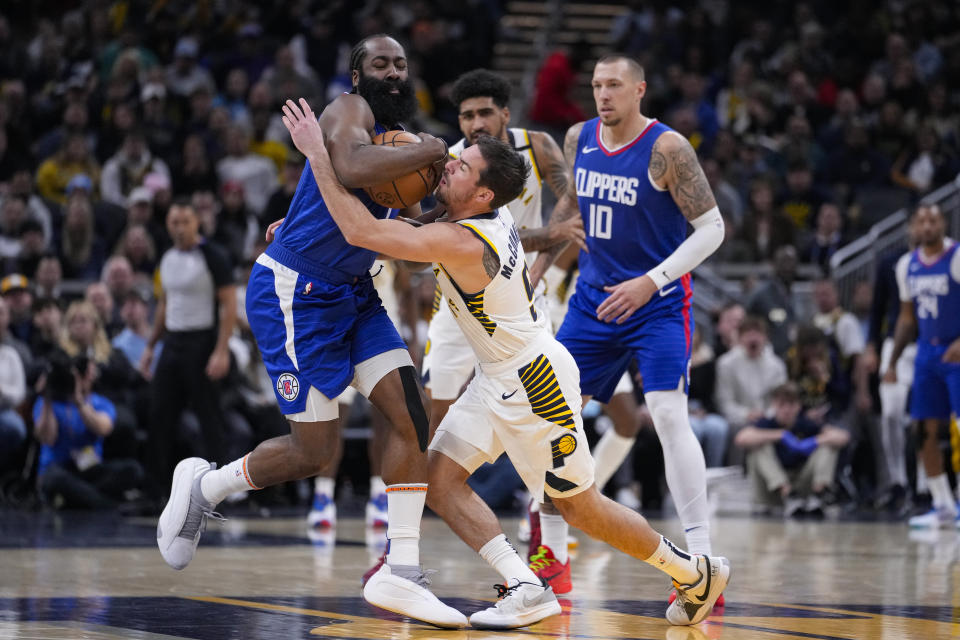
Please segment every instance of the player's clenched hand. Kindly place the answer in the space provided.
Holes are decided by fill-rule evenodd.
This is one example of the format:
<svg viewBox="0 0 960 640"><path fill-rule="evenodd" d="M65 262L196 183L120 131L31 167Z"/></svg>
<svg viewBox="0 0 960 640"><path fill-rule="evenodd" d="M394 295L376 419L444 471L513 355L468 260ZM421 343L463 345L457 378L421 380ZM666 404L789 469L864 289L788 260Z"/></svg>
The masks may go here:
<svg viewBox="0 0 960 640"><path fill-rule="evenodd" d="M638 309L648 302L657 290L656 286L650 276L644 275L612 286L605 286L604 290L610 293L609 297L600 304L597 309L597 318L604 322L616 321L617 324L622 324Z"/></svg>
<svg viewBox="0 0 960 640"><path fill-rule="evenodd" d="M437 148L437 157L436 162L439 170L442 172L444 166L449 159L448 148L446 142L442 139L424 132L420 132L416 135L421 139L421 144L426 144Z"/></svg>
<svg viewBox="0 0 960 640"><path fill-rule="evenodd" d="M296 148L309 159L326 153L322 131L317 119L306 100L301 98L298 105L292 100L288 99L282 108L284 114L282 120L290 134Z"/></svg>
<svg viewBox="0 0 960 640"><path fill-rule="evenodd" d="M270 224L267 229L265 235L265 239L268 243L273 241L275 234L276 230L282 225L285 220L285 217Z"/></svg>

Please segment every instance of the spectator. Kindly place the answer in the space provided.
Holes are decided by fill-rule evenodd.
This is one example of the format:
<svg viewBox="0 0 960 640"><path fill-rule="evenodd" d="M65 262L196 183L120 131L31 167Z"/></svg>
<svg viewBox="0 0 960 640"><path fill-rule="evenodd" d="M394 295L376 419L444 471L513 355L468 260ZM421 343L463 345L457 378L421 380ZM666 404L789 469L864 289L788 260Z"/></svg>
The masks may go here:
<svg viewBox="0 0 960 640"><path fill-rule="evenodd" d="M770 340L776 353L781 356L786 353L791 344L792 336L795 329L797 315L791 287L796 275L797 254L795 249L790 245L780 247L773 256L773 275L751 295L747 308L748 313L765 319L768 324Z"/></svg>
<svg viewBox="0 0 960 640"><path fill-rule="evenodd" d="M84 296L84 300L92 305L97 311L101 325L103 326L108 338L110 338L119 332L122 325L114 322L115 312L115 300L111 294L109 289L105 283L97 281L87 285Z"/></svg>
<svg viewBox="0 0 960 640"><path fill-rule="evenodd" d="M552 132L556 138L561 139L567 128L572 124L589 119L579 105L569 96L574 85L581 60L578 56L565 50L554 50L545 60L537 73L533 100L529 115L531 120Z"/></svg>
<svg viewBox="0 0 960 640"><path fill-rule="evenodd" d="M804 263L818 265L825 273L829 271L830 258L847 242L842 230L843 222L839 206L831 201L825 201L820 206L816 218L816 228L812 236L806 242L800 254L800 260Z"/></svg>
<svg viewBox="0 0 960 640"><path fill-rule="evenodd" d="M767 261L780 247L792 245L794 241L795 228L791 220L774 207L774 188L767 178L757 178L751 186L748 211L739 237L746 245L749 258L752 262Z"/></svg>
<svg viewBox="0 0 960 640"><path fill-rule="evenodd" d="M44 239L43 228L40 223L32 219L27 219L19 227L20 252L16 259L13 271L25 274L29 277L34 277L41 258L45 255L47 249Z"/></svg>
<svg viewBox="0 0 960 640"><path fill-rule="evenodd" d="M7 321L0 326L0 338L3 342L15 347L20 355L25 365L29 367L32 359L26 346L29 342L32 328L31 315L31 307L33 299L29 279L22 275L17 273L6 276L0 282L0 294L3 298L4 306L8 310Z"/></svg>
<svg viewBox="0 0 960 640"><path fill-rule="evenodd" d="M830 349L830 342L823 332L815 327L805 325L798 328L797 337L786 358L789 378L798 384L801 390L805 416L818 424L845 421L851 397L850 377L844 374L838 352Z"/></svg>
<svg viewBox="0 0 960 640"><path fill-rule="evenodd" d="M84 356L72 358L63 352L55 352L51 357L51 370L40 385L42 394L35 402L33 410L36 437L42 445L38 471L41 492L49 504L55 507L110 509L117 507L125 492L136 487L142 479L142 470L136 460L103 460L103 439L113 431L116 414L112 402L91 391L97 370L92 361Z"/></svg>
<svg viewBox="0 0 960 640"><path fill-rule="evenodd" d="M59 299L61 296L61 285L63 273L60 260L55 254L49 253L41 257L37 267L34 281L36 292L36 298L48 298Z"/></svg>
<svg viewBox="0 0 960 640"><path fill-rule="evenodd" d="M297 152L291 152L287 157L283 170L280 175L281 185L272 193L265 209L260 219L260 227L264 228L274 221L278 220L286 215L304 169L305 165L305 157Z"/></svg>
<svg viewBox="0 0 960 640"><path fill-rule="evenodd" d="M800 515L823 516L823 501L833 484L839 452L849 441L849 434L844 430L815 424L801 414L802 407L799 388L792 382L777 387L772 393L772 417L759 419L739 432L735 439L736 446L746 449L747 466L754 488L755 499L760 505L771 506L778 497L785 504L785 515Z"/></svg>
<svg viewBox="0 0 960 640"><path fill-rule="evenodd" d="M66 204L67 186L75 176L84 175L91 181L97 181L100 176L100 166L87 147L87 141L84 135L74 133L66 136L60 150L52 156L41 163L37 170L36 181L38 192L44 198L59 204Z"/></svg>
<svg viewBox="0 0 960 640"><path fill-rule="evenodd" d="M738 228L743 224L745 215L743 201L736 189L724 177L722 168L717 160L713 158L704 158L701 163L706 177L715 196L720 211L733 222L733 226Z"/></svg>
<svg viewBox="0 0 960 640"><path fill-rule="evenodd" d="M9 197L4 200L0 209L0 263L9 265L13 265L19 257L21 249L20 236L20 227L27 219L26 203L18 197Z"/></svg>
<svg viewBox="0 0 960 640"><path fill-rule="evenodd" d="M237 182L243 185L247 204L254 215L260 216L266 206L267 200L277 184L277 173L275 165L269 159L250 151L250 131L240 125L234 125L229 128L226 144L228 155L219 161L216 166L216 171L221 184L229 182Z"/></svg>
<svg viewBox="0 0 960 640"><path fill-rule="evenodd" d="M169 170L163 160L153 156L146 143L143 132L134 130L127 134L119 151L105 163L100 183L101 195L105 201L126 208L129 203L129 196L135 188L141 186L146 175L153 172L161 173L169 177Z"/></svg>
<svg viewBox="0 0 960 640"><path fill-rule="evenodd" d="M216 229L211 238L221 247L227 249L233 268L242 265L247 257L252 256L253 247L258 235L259 227L255 218L247 209L244 187L241 183L233 181L225 182L221 190L222 206L216 216Z"/></svg>
<svg viewBox="0 0 960 640"><path fill-rule="evenodd" d="M740 324L738 345L717 359L716 368L716 405L735 430L755 422L763 416L771 390L787 381L787 371L784 362L774 354L767 341L767 330L763 320L749 316Z"/></svg>
<svg viewBox="0 0 960 640"><path fill-rule="evenodd" d="M28 168L18 167L12 176L9 185L9 194L3 197L17 197L23 199L27 206L28 218L35 220L41 224L43 228L45 246L51 246L53 241L53 218L50 205L35 192L32 172ZM68 196L70 190L68 182L67 192Z"/></svg>
<svg viewBox="0 0 960 640"><path fill-rule="evenodd" d="M61 234L60 259L64 277L71 279L91 280L97 278L106 258L103 238L95 233L94 213L89 202L81 197L71 197L65 209L63 227Z"/></svg>
<svg viewBox="0 0 960 640"><path fill-rule="evenodd" d="M217 178L207 154L207 150L202 137L194 133L186 137L183 143L182 155L174 172L172 182L178 196L191 194L198 190L216 190Z"/></svg>
<svg viewBox="0 0 960 640"><path fill-rule="evenodd" d="M140 94L140 98L143 116L141 124L148 147L168 164L173 160L176 154L178 139L176 126L167 113L166 95L167 91L164 84L157 82L151 82L144 85Z"/></svg>
<svg viewBox="0 0 960 640"><path fill-rule="evenodd" d="M860 188L884 186L888 181L889 163L870 144L869 132L863 122L854 120L846 127L843 144L831 153L826 164L831 181L847 198L851 198Z"/></svg>
<svg viewBox="0 0 960 640"><path fill-rule="evenodd" d="M250 124L250 116L246 98L249 88L249 79L245 71L239 68L234 68L227 73L224 91L215 97L213 106L226 108L230 114L231 122Z"/></svg>
<svg viewBox="0 0 960 640"><path fill-rule="evenodd" d="M199 52L199 45L195 37L185 36L179 39L174 48L174 62L166 69L165 83L174 95L184 98L191 96L198 88L203 88L213 93L215 89L215 84L209 71L197 64Z"/></svg>
<svg viewBox="0 0 960 640"><path fill-rule="evenodd" d="M83 102L78 101L68 103L63 110L62 121L61 125L44 134L33 146L34 156L38 161L42 161L53 155L61 147L68 136L73 135L80 135L86 138L88 149L91 153L96 149L96 135L88 130L89 116L87 108Z"/></svg>
<svg viewBox="0 0 960 640"><path fill-rule="evenodd" d="M891 179L893 183L908 190L917 197L944 183L954 179L960 169L956 155L942 144L935 128L926 124L918 129L914 143L899 154L891 170Z"/></svg>
<svg viewBox="0 0 960 640"><path fill-rule="evenodd" d="M13 347L0 343L0 476L10 470L17 460L27 436L26 425L17 410L26 395L25 369L19 355Z"/></svg>
<svg viewBox="0 0 960 640"><path fill-rule="evenodd" d="M817 212L821 204L829 199L828 195L814 184L814 174L810 164L803 158L794 157L788 162L785 187L778 197L778 205L783 213L791 220L797 230L804 230L812 227Z"/></svg>
<svg viewBox="0 0 960 640"><path fill-rule="evenodd" d="M30 349L36 360L46 362L51 352L58 349L63 328L61 309L56 299L49 297L38 297L34 302L32 311L33 323L33 329Z"/></svg>
<svg viewBox="0 0 960 640"><path fill-rule="evenodd" d="M142 284L152 283L156 262L156 244L145 226L141 224L133 224L126 229L118 243L117 254L126 257L134 271L135 280Z"/></svg>
<svg viewBox="0 0 960 640"><path fill-rule="evenodd" d="M121 300L120 313L124 327L112 340L112 346L123 354L131 365L135 367L139 366L150 335L151 327L149 313L148 298L135 289L130 289ZM154 349L157 356L162 349L162 342ZM150 378L155 370L155 366L146 373Z"/></svg>
<svg viewBox="0 0 960 640"><path fill-rule="evenodd" d="M718 313L714 329L714 342L713 349L716 357L720 357L737 346L739 342L739 333L741 325L746 316L744 308L739 302L731 302L724 305Z"/></svg>

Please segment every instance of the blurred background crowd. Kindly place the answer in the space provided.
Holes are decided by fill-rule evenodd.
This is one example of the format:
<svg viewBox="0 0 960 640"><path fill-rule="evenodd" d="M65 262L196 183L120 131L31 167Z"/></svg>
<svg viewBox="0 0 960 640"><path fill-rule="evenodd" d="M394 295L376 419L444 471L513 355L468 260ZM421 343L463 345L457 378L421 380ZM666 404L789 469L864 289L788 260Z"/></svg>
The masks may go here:
<svg viewBox="0 0 960 640"><path fill-rule="evenodd" d="M512 123L561 135L567 126L595 114L588 86L596 56L615 49L636 56L646 67L648 87L643 109L686 136L697 151L727 223L727 240L707 265L726 293L700 309L692 366L691 405L710 467L745 464L750 428L796 400L809 429L838 429L830 499L854 509L903 511L924 497L915 485L912 443L886 457L879 437L878 351L890 327L888 279L867 277L840 291L832 278L831 257L874 224L958 177L960 163L960 4L931 0L734 3L727 0L543 3L556 17L582 11L594 31L544 37L545 14L508 0L294 1L274 4L240 0L67 0L5 4L0 10L0 456L0 501L29 506L123 508L143 495L154 389L142 356L154 321L157 267L172 243L165 216L174 198L188 198L199 216L200 234L223 249L237 287L239 319L230 346L230 367L211 398L225 423L223 462L286 428L242 314L245 274L263 247L264 228L285 214L304 166L279 118L282 99L304 96L318 113L331 98L350 88L348 61L350 46L364 36L387 31L405 44L421 110L412 127L455 141L461 137L448 90L459 74L480 66L502 71L516 85ZM654 510L663 503L662 460L655 434L642 408L636 419L647 422L633 455L608 490L626 503ZM391 284L401 303L403 334L418 360L431 310L434 280L428 272L402 275ZM179 457L203 451L196 405L177 424L161 425ZM289 487L256 496L260 504L307 505L309 489ZM369 416L359 399L349 422L360 461ZM340 483L365 494L363 463L344 466ZM60 433L43 429L45 407L53 407ZM87 402L110 421L107 427L82 415ZM906 461L908 482L891 475L890 465ZM602 430L606 419L592 414L589 423ZM785 467L800 468L804 460L783 460ZM517 60L524 46L537 55Z"/></svg>

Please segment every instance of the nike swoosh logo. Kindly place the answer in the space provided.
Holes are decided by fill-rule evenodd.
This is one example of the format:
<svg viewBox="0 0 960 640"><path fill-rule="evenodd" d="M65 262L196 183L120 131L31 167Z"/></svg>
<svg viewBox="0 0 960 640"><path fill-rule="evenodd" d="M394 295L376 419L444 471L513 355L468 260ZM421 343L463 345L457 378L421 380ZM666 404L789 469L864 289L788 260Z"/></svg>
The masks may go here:
<svg viewBox="0 0 960 640"><path fill-rule="evenodd" d="M684 533L688 533L696 529L700 528L699 526L695 526L693 527L684 529Z"/></svg>
<svg viewBox="0 0 960 640"><path fill-rule="evenodd" d="M505 400L509 399L511 397L516 393L518 389L515 389L514 391L509 394L503 393L502 395L502 399Z"/></svg>
<svg viewBox="0 0 960 640"><path fill-rule="evenodd" d="M582 153L584 154L588 154L598 149L598 147L588 147L586 146L582 148Z"/></svg>
<svg viewBox="0 0 960 640"><path fill-rule="evenodd" d="M661 289L659 292L660 297L663 297L669 294L676 289L678 289L676 285L666 289Z"/></svg>

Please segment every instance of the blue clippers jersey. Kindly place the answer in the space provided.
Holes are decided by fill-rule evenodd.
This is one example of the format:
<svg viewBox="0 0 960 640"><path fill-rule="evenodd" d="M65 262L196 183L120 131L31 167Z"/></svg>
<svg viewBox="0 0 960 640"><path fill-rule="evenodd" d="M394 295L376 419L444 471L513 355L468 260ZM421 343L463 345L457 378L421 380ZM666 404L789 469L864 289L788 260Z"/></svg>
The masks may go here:
<svg viewBox="0 0 960 640"><path fill-rule="evenodd" d="M935 262L928 264L921 259L919 249L912 252L907 269L906 284L909 298L914 304L918 326L918 341L936 345L947 345L960 335L960 284L952 271L952 263L960 258L957 254L960 244L953 242Z"/></svg>
<svg viewBox="0 0 960 640"><path fill-rule="evenodd" d="M278 230L274 241L286 249L307 259L316 264L334 268L356 277L364 276L369 270L377 256L376 252L348 244L332 217L321 195L310 165L307 161L283 225ZM395 217L397 211L377 204L362 189L352 191L377 219ZM386 132L386 128L378 123L374 126L376 134Z"/></svg>
<svg viewBox="0 0 960 640"><path fill-rule="evenodd" d="M609 152L600 141L600 119L596 118L585 123L580 134L574 167L579 207L583 220L589 252L581 251L579 258L580 280L598 288L641 276L670 256L687 237L687 222L669 192L655 189L647 175L652 147L660 135L672 129L654 119L634 141L616 151ZM649 304L656 305L666 298L655 296Z"/></svg>

